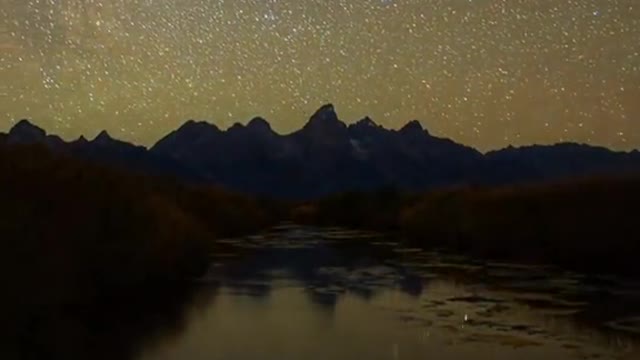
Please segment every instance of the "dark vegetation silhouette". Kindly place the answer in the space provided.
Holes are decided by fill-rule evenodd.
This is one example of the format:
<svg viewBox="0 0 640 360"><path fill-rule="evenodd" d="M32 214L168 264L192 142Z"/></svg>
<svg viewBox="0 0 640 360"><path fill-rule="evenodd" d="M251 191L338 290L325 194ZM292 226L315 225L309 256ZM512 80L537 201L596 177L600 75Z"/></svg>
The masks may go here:
<svg viewBox="0 0 640 360"><path fill-rule="evenodd" d="M208 123L190 121L149 149L117 140L104 131L94 139L66 142L23 119L7 134L0 134L0 280L3 284L2 313L5 324L1 334L0 358L51 358L74 351L82 358L83 347L91 348L102 330L90 328L106 323L105 311L123 324L135 323L136 309L153 302L160 314L189 299L188 283L207 269L210 253L223 247L215 239L254 233L282 220L376 230L399 236L417 247L437 248L489 258L559 265L578 270L640 276L636 261L640 248L637 237L640 208L640 177L629 175L640 171L640 153L624 153L578 144L509 148L486 154L431 134L415 121L398 130L386 130L367 118L349 126L339 120L331 104L321 107L301 130L288 135L276 134L265 120L257 117L246 125L236 124L225 132ZM113 353L105 352L105 358L125 358L132 350L116 341ZM131 325L131 337L137 337L139 327ZM622 174L617 178L596 176L603 174Z"/></svg>
<svg viewBox="0 0 640 360"><path fill-rule="evenodd" d="M402 192L392 188L372 193L352 192L334 195L318 201L300 203L292 209L292 218L301 223L331 226L345 226L390 232L399 235L411 244L426 248L439 248L486 258L557 265L580 271L611 273L640 276L637 259L640 253L640 238L636 236L640 228L640 177L610 177L577 179L543 184L494 187L458 187L423 193Z"/></svg>
<svg viewBox="0 0 640 360"><path fill-rule="evenodd" d="M15 358L15 351L42 359L61 353L54 348L70 342L56 340L55 330L66 320L96 313L95 308L155 294L147 301L158 302L156 289L174 289L203 273L208 266L209 254L216 249L216 238L252 233L272 224L278 217L275 204L211 187L184 186L174 180L118 171L106 166L95 165L52 152L42 145L0 145L0 230L2 247L0 253L0 272L3 289L2 304L3 333L1 337L6 358Z"/></svg>
<svg viewBox="0 0 640 360"><path fill-rule="evenodd" d="M199 254L198 247L173 249L177 237L196 239L185 243L198 244L201 234L220 237L250 232L288 215L299 222L375 229L396 232L426 247L445 247L482 256L552 263L627 273L636 242L631 239L637 208L631 205L638 199L640 152L617 152L599 147L568 143L547 146L511 147L485 154L447 139L434 137L415 120L398 130L387 130L367 118L349 125L340 121L332 104L320 107L300 130L287 135L276 134L265 119L255 117L247 125L237 124L225 131L205 122L189 121L148 149L117 140L103 132L92 140L66 142L22 119L0 141L8 145L41 144L51 151L48 158L96 170L101 166L122 170L118 175L73 178L62 170L40 170L40 175L19 182L33 200L33 207L11 215L28 214L14 224L27 223L28 216L50 223L5 231L28 238L40 238L42 228L69 226L68 234L97 232L105 240L130 231L132 237L156 239L158 245L131 244L161 253L149 258L180 268L180 252ZM47 208L48 204L63 204L54 195L61 191L34 192L62 175L70 178L58 181L71 192L64 203L68 209ZM140 265L136 257L149 255L127 250L131 264L149 269L159 264ZM241 192L244 196L217 188L213 184ZM24 206L15 197L16 205L4 204L8 208ZM278 203L260 197L289 199ZM120 249L116 239L108 245ZM79 210L90 205L91 212ZM69 220L77 218L78 228ZM108 182L109 176L121 176ZM48 197L56 201L39 201ZM119 196L124 198L111 204Z"/></svg>

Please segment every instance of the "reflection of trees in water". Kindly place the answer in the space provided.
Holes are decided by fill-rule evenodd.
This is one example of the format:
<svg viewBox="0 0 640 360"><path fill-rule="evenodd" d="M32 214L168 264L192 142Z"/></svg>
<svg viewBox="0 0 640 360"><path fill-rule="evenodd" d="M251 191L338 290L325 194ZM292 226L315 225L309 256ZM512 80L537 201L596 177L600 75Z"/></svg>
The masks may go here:
<svg viewBox="0 0 640 360"><path fill-rule="evenodd" d="M271 293L272 279L269 275L272 271L286 272L291 278L302 282L311 301L328 309L333 309L342 295L349 294L367 300L372 299L379 291L393 287L413 297L419 297L424 290L425 281L422 277L403 267L386 265L382 275L371 269L381 264L366 256L368 248L360 249L356 251L325 245L320 245L307 248L265 248L256 250L240 259L237 263L231 263L224 269L223 282L225 286L242 293L266 298ZM390 258L394 254L385 254Z"/></svg>

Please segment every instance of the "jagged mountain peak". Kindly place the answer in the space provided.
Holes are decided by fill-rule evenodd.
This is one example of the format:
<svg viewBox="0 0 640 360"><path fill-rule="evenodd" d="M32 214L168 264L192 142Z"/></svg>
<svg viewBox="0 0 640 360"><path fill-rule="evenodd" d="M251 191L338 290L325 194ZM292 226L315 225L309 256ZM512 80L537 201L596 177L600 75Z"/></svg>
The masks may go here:
<svg viewBox="0 0 640 360"><path fill-rule="evenodd" d="M192 119L187 121L178 128L165 136L153 145L152 149L159 152L171 152L173 148L188 146L195 144L201 144L204 142L209 142L225 133L215 125L206 121L197 121Z"/></svg>
<svg viewBox="0 0 640 360"><path fill-rule="evenodd" d="M245 125L239 122L235 123L227 129L227 132L248 131L255 133L264 133L271 132L272 130L270 125L264 118L260 117L254 117Z"/></svg>
<svg viewBox="0 0 640 360"><path fill-rule="evenodd" d="M226 131L229 132L239 131L240 130L245 129L245 126L242 124L238 122L233 123Z"/></svg>
<svg viewBox="0 0 640 360"><path fill-rule="evenodd" d="M330 112L335 113L335 106L331 103L327 103L323 105L314 113L318 114L319 113Z"/></svg>
<svg viewBox="0 0 640 360"><path fill-rule="evenodd" d="M370 142L375 138L381 141L379 137L387 135L391 133L390 131L379 125L374 122L370 117L366 116L366 117L354 123L349 125L348 129L351 136L358 139L363 140Z"/></svg>
<svg viewBox="0 0 640 360"><path fill-rule="evenodd" d="M247 128L259 130L271 130L271 126L268 121L261 117L253 117L255 118L251 119L247 125Z"/></svg>
<svg viewBox="0 0 640 360"><path fill-rule="evenodd" d="M364 118L360 120L355 123L356 126L379 127L379 125L374 122L369 116L365 116Z"/></svg>
<svg viewBox="0 0 640 360"><path fill-rule="evenodd" d="M420 131L424 130L422 124L417 120L412 120L408 122L402 127L402 130L407 130L407 131L411 130L411 131L415 130L419 130Z"/></svg>
<svg viewBox="0 0 640 360"><path fill-rule="evenodd" d="M320 122L340 122L334 107L333 104L326 104L322 106L312 115L308 124Z"/></svg>
<svg viewBox="0 0 640 360"><path fill-rule="evenodd" d="M89 142L84 136L85 135L82 135L77 138L77 139L73 141L73 143L80 144L85 144Z"/></svg>
<svg viewBox="0 0 640 360"><path fill-rule="evenodd" d="M48 135L45 130L31 123L29 120L24 119L17 122L11 129L5 138L8 144L35 144L37 143L44 144L51 148L58 148L64 146L65 142L59 137L55 135Z"/></svg>
<svg viewBox="0 0 640 360"><path fill-rule="evenodd" d="M39 127L33 124L27 119L22 119L15 124L11 129L8 136L15 137L27 137L34 140L38 139L42 139L46 137L46 131Z"/></svg>
<svg viewBox="0 0 640 360"><path fill-rule="evenodd" d="M113 141L113 139L109 133L105 130L102 130L94 139L93 141L98 143L102 143L109 142Z"/></svg>
<svg viewBox="0 0 640 360"><path fill-rule="evenodd" d="M37 127L37 126L33 124L27 119L22 119L18 121L17 121L13 127L13 128L30 127Z"/></svg>
<svg viewBox="0 0 640 360"><path fill-rule="evenodd" d="M342 132L347 128L346 124L340 121L333 105L331 104L325 104L316 111L302 129L303 132L307 133L311 133L315 135L334 135L338 132Z"/></svg>
<svg viewBox="0 0 640 360"><path fill-rule="evenodd" d="M409 134L422 134L429 135L429 132L425 129L423 127L419 120L411 120L400 129L401 134L402 133Z"/></svg>
<svg viewBox="0 0 640 360"><path fill-rule="evenodd" d="M221 131L215 124L204 121L199 121L191 119L183 124L177 131L210 131L208 130Z"/></svg>
<svg viewBox="0 0 640 360"><path fill-rule="evenodd" d="M317 110L302 129L286 135L277 135L265 119L256 116L244 125L236 123L237 133L231 134L208 122L189 120L158 142L151 150L115 139L104 131L83 146L73 146L87 141L83 136L71 143L67 143L25 120L17 122L2 142L8 144L26 144L42 142L52 149L97 162L113 164L129 169L146 171L152 174L167 174L192 181L221 184L237 190L280 196L316 196L353 189L372 189L393 182L404 188L415 190L464 182L483 184L498 184L605 173L640 171L640 156L637 150L625 153L588 145L568 143L543 146L508 147L504 149L484 154L448 139L430 135L418 120L411 121L398 130L385 129L368 117L347 125L340 121L333 104L325 104Z"/></svg>

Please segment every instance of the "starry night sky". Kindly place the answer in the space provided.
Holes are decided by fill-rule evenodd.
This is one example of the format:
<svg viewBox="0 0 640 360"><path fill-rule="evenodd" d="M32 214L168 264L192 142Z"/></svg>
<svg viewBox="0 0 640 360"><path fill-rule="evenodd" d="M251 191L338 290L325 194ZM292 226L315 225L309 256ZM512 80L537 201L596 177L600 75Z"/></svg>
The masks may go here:
<svg viewBox="0 0 640 360"><path fill-rule="evenodd" d="M331 101L347 124L368 115L381 125L396 129L412 119L419 119L432 133L486 150L512 145L577 141L623 149L640 148L640 5L637 0L178 0L3 0L0 9L0 131L6 131L14 121L25 117L68 140L82 134L91 137L103 128L121 139L149 145L188 119L206 119L224 128L260 114L269 120L275 130L284 134L298 129L319 106Z"/></svg>

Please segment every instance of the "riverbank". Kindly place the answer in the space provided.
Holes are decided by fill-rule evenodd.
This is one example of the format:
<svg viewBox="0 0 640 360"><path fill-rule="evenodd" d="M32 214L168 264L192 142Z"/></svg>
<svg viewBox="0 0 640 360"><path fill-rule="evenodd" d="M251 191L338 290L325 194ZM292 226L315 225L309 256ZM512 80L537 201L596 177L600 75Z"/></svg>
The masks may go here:
<svg viewBox="0 0 640 360"><path fill-rule="evenodd" d="M56 325L70 313L92 313L103 304L124 303L133 296L157 303L157 294L183 288L186 284L206 270L210 253L216 251L215 239L253 233L276 223L279 217L276 204L211 187L189 187L172 180L127 173L53 154L41 146L0 146L0 238L0 279L3 285L2 305L5 322L2 338L12 345L3 348L3 352L29 353L28 349L38 348L38 358L51 358L48 353L61 353L50 347L63 342L36 343L41 339L54 339Z"/></svg>
<svg viewBox="0 0 640 360"><path fill-rule="evenodd" d="M336 195L319 201L300 204L293 209L291 217L299 223L332 226L343 226L381 231L398 235L414 246L425 248L440 248L479 257L528 263L557 265L578 271L610 273L640 277L640 270L636 265L636 258L640 251L640 241L636 236L640 214L640 178L580 179L559 183L496 188L475 188L465 187L420 194L408 194L388 189L373 193L352 193Z"/></svg>
<svg viewBox="0 0 640 360"><path fill-rule="evenodd" d="M114 323L99 316L122 316L118 323L136 322L136 309L152 304L159 305L156 314L169 313L189 298L189 284L209 266L211 254L225 249L218 239L254 234L288 218L300 223L374 230L402 238L408 245L427 249L440 248L477 257L540 264L551 264L585 272L612 273L640 277L640 271L635 265L640 243L635 237L640 211L640 182L637 178L585 180L553 184L504 188L460 188L421 194L402 193L391 188L369 193L338 194L313 202L291 204L247 196L212 187L194 187L166 178L155 178L116 170L53 154L41 146L0 146L0 233L1 237L0 276L3 286L2 306L5 325L0 335L10 345L0 349L0 357L52 358L69 352L63 346L73 347L74 339L89 346L101 323Z"/></svg>

